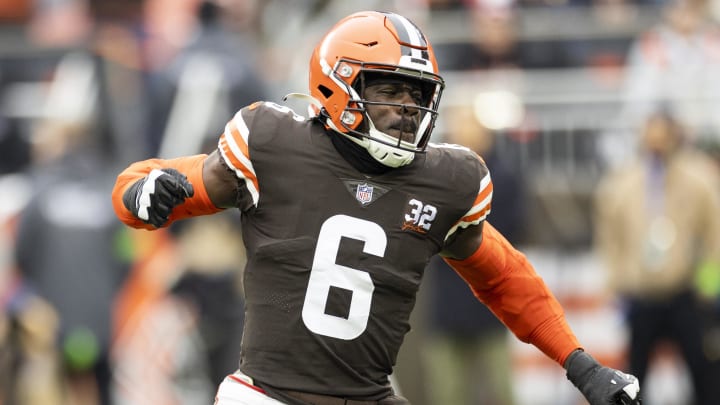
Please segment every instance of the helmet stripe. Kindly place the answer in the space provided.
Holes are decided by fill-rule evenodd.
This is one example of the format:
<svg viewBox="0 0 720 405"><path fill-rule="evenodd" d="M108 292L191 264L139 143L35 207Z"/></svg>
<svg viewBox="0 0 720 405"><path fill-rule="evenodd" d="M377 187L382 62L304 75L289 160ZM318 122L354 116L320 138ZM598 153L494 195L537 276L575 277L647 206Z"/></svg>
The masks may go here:
<svg viewBox="0 0 720 405"><path fill-rule="evenodd" d="M385 13L393 25L401 43L412 45L410 46L402 45L402 51L404 55L408 55L414 58L428 59L428 54L426 50L427 46L427 42L423 34L417 26L405 17L391 13ZM426 48L422 50L417 48Z"/></svg>

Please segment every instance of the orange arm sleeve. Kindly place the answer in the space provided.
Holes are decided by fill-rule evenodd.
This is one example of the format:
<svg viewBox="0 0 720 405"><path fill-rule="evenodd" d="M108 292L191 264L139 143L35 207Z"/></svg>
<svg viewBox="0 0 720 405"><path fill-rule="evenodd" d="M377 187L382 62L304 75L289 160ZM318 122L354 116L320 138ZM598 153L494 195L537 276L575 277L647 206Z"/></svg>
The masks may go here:
<svg viewBox="0 0 720 405"><path fill-rule="evenodd" d="M184 203L175 207L167 223L163 226L167 226L174 221L195 216L212 214L223 210L214 205L208 195L203 180L203 164L207 155L202 154L168 160L160 159L151 159L134 163L119 174L112 192L112 198L113 206L117 216L122 222L131 227L152 230L156 228L134 216L124 205L123 200L124 193L132 184L146 176L154 169L173 168L186 175L194 190L193 197L186 199Z"/></svg>
<svg viewBox="0 0 720 405"><path fill-rule="evenodd" d="M562 365L572 351L581 347L566 321L561 306L543 281L536 273L524 255L513 247L495 228L485 221L483 232L483 239L477 250L468 258L461 260L445 258L446 262L469 284L475 296L489 308L521 341L533 344L545 354Z"/></svg>

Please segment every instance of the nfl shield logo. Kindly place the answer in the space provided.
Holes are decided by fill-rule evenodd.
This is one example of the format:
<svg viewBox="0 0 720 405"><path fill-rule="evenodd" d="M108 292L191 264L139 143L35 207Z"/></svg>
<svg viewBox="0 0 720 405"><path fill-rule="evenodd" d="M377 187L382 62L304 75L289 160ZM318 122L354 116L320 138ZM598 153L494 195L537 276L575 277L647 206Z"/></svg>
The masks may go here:
<svg viewBox="0 0 720 405"><path fill-rule="evenodd" d="M373 187L366 184L358 184L356 192L356 198L361 204L366 204L372 201Z"/></svg>

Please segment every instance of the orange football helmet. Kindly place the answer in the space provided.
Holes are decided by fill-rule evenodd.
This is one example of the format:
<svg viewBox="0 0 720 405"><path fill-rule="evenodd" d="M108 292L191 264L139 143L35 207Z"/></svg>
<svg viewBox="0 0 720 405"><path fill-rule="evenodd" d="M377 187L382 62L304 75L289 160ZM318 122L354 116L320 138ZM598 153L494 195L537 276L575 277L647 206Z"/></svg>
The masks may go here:
<svg viewBox="0 0 720 405"><path fill-rule="evenodd" d="M309 77L310 93L323 107L317 113L326 117L325 125L345 135L368 150L375 159L390 167L397 167L410 163L417 152L424 152L435 124L444 83L438 72L438 67L433 49L421 30L407 18L393 13L368 11L355 13L339 21L324 37L314 49L310 62ZM419 83L424 91L422 104L405 107L420 110L421 118L413 141L402 140L379 131L374 126L365 109L367 105L380 103L362 99L366 76L379 73L393 76L398 79Z"/></svg>

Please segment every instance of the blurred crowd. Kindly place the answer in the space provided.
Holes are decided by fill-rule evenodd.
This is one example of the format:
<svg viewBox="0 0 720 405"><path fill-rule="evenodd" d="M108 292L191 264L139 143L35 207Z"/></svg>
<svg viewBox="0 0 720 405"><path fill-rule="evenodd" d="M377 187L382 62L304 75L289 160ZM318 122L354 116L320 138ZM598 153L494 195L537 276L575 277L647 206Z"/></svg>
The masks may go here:
<svg viewBox="0 0 720 405"><path fill-rule="evenodd" d="M286 93L307 91L307 54L318 38L339 17L361 9L392 10L407 16L423 28L433 42L447 86L435 141L458 143L476 150L487 162L496 188L490 220L512 242L557 260L584 253L593 258L593 285L556 292L571 312L581 307L571 322L582 323L583 309L611 308L620 325L606 331L596 323L592 341L622 340L604 359L648 382L655 366L671 360L680 391L665 395L647 393L647 404L720 404L720 218L720 47L720 0L365 0L2 0L0 10L0 405L211 404L217 383L236 368L243 317L242 270L245 259L237 212L185 221L158 233L127 229L115 219L109 195L117 172L131 162L156 156L171 157L211 151L227 120L240 108L258 99L280 102ZM465 404L577 404L576 393L550 391L551 400L521 395L519 369L537 367L518 353L512 337L440 260L431 261L418 304L414 334L409 335L405 363L396 372L400 391L416 405Z"/></svg>

